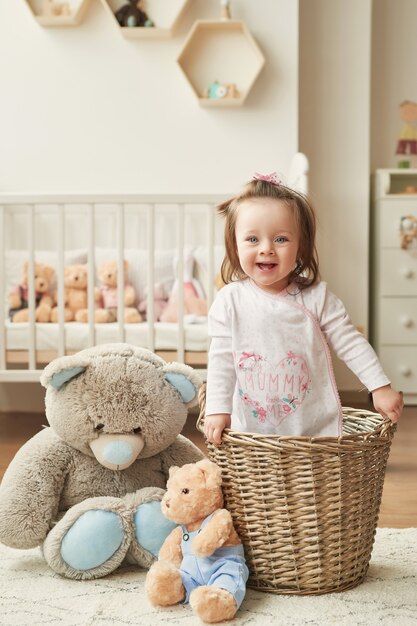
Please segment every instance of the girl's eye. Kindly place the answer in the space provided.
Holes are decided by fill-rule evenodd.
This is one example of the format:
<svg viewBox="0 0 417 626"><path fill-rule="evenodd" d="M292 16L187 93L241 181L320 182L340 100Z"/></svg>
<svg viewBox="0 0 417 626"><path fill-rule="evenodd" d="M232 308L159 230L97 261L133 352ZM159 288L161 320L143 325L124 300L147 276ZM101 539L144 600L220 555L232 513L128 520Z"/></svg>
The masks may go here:
<svg viewBox="0 0 417 626"><path fill-rule="evenodd" d="M284 243L288 241L288 239L286 237L282 236L278 237L277 237L275 241L278 243Z"/></svg>
<svg viewBox="0 0 417 626"><path fill-rule="evenodd" d="M254 236L250 237L248 237L247 241L251 243L255 243L257 242L257 238Z"/></svg>
<svg viewBox="0 0 417 626"><path fill-rule="evenodd" d="M184 488L183 490L182 488L182 493L186 495L189 493L189 489L188 488Z"/></svg>

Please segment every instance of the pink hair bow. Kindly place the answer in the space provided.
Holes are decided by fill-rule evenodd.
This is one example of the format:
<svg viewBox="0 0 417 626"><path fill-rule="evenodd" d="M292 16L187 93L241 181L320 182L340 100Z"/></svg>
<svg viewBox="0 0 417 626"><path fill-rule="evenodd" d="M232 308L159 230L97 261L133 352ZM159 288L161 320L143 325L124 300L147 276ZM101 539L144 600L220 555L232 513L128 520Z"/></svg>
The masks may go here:
<svg viewBox="0 0 417 626"><path fill-rule="evenodd" d="M275 185L280 185L281 181L278 176L276 171L271 173L272 174L263 175L257 172L256 171L252 179L271 183Z"/></svg>

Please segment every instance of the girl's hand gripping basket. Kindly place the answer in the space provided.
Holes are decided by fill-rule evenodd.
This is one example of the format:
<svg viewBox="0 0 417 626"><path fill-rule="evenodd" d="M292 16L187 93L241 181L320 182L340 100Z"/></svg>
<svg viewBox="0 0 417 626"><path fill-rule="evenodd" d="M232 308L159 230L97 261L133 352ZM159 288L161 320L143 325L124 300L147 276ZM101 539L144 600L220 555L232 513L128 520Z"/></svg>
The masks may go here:
<svg viewBox="0 0 417 626"><path fill-rule="evenodd" d="M243 543L250 574L248 586L260 590L286 594L319 594L344 590L355 586L363 581L369 565L377 523L387 462L395 427L389 419L368 411L344 408L343 436L339 438L316 438L253 434L224 430L221 446L208 443L208 455L222 470L224 505L231 513L234 525ZM205 409L205 385L200 389L200 415L197 426L201 431Z"/></svg>

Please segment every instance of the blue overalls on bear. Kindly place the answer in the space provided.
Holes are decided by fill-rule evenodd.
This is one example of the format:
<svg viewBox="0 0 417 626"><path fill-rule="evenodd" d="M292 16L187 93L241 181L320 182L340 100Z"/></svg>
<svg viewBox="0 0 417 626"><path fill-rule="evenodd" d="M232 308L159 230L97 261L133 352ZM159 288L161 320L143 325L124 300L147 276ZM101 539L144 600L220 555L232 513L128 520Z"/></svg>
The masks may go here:
<svg viewBox="0 0 417 626"><path fill-rule="evenodd" d="M193 540L212 518L213 513L203 521L200 529L189 533L183 525L181 546L183 559L179 569L186 592L184 603L189 602L189 597L193 589L203 585L209 585L224 589L232 594L239 608L244 598L246 590L246 584L249 574L246 564L242 545L221 547L208 557L199 557L194 554L192 548Z"/></svg>

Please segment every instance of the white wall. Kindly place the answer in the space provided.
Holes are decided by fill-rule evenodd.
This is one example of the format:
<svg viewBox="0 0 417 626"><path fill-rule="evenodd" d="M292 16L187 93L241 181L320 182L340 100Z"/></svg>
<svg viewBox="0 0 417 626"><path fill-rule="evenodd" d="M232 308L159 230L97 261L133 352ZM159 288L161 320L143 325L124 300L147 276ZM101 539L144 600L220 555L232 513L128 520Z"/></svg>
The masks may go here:
<svg viewBox="0 0 417 626"><path fill-rule="evenodd" d="M318 245L322 277L344 302L355 324L367 328L368 312L369 188L370 83L371 17L371 0L300 0L300 149L308 155L310 162L310 193L317 210L319 221ZM340 389L360 389L362 385L341 361L335 361L337 380Z"/></svg>
<svg viewBox="0 0 417 626"><path fill-rule="evenodd" d="M176 63L176 58L195 19L219 17L219 0L194 0L181 21L177 36L167 40L126 40L98 0L93 0L83 23L77 28L41 28L34 19L24 0L0 1L0 191L96 192L229 192L238 188L255 171L285 170L298 145L298 2L291 0L262 0L262 11L253 0L232 1L233 18L245 20L268 60L244 107L201 109Z"/></svg>
<svg viewBox="0 0 417 626"><path fill-rule="evenodd" d="M173 40L125 40L98 0L93 0L83 23L77 28L41 28L33 18L24 0L0 1L0 187L1 191L184 193L230 193L237 189L256 171L280 170L286 176L289 161L298 148L298 3L294 0L262 0L262 11L253 0L241 0L232 3L233 18L245 20L266 58L266 64L243 108L201 109L176 63L176 58L195 19L218 18L220 0L194 0L181 21L179 30ZM0 384L0 410L43 411L43 391L40 385Z"/></svg>
<svg viewBox="0 0 417 626"><path fill-rule="evenodd" d="M417 83L415 66L417 57L417 2L413 0L375 0L373 4L372 86L371 109L371 169L397 167L398 158L395 154L397 139L404 123L400 117L399 104L405 100L417 100Z"/></svg>

